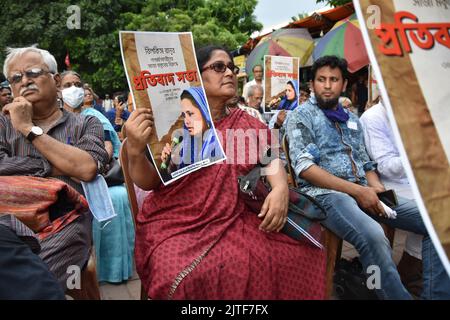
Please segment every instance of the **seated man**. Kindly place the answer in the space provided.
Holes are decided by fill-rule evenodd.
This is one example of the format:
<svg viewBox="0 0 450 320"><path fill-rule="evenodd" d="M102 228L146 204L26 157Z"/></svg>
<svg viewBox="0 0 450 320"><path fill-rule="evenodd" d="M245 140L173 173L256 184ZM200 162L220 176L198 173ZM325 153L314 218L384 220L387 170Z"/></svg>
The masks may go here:
<svg viewBox="0 0 450 320"><path fill-rule="evenodd" d="M391 249L380 224L375 219L393 227L408 230L424 236L423 241L424 288L421 298L428 299L450 299L450 280L436 252L425 227L416 204L412 201L399 197L399 205L393 209L398 213L396 219L389 219L376 194L385 190L375 171L376 167L367 154L364 145L363 133L357 116L343 109L338 102L339 97L346 87L347 62L335 56L325 56L314 62L312 69L312 84L315 96L291 113L287 121L287 128L290 156L301 190L314 197L326 210L329 216L321 223L338 236L352 244L358 251L365 271L370 266L376 266L380 272L380 284L376 289L377 295L383 299L412 299L402 283L392 257Z"/></svg>
<svg viewBox="0 0 450 320"><path fill-rule="evenodd" d="M265 120L263 118L263 112L261 106L262 101L263 97L263 88L259 85L253 85L249 87L248 91L248 95L247 106L241 104L237 105L243 110L259 120L263 123L265 123Z"/></svg>
<svg viewBox="0 0 450 320"><path fill-rule="evenodd" d="M11 86L14 98L12 102L4 106L0 118L0 176L22 176L55 177L70 185L82 194L83 190L79 181L89 181L95 178L98 172L103 172L109 156L104 148L102 124L94 117L81 117L61 109L57 97L57 89L60 79L55 58L47 51L32 47L8 49L3 71ZM91 214L85 214L70 222L61 222L67 224L58 232L40 240L41 251L39 255L60 282L65 287L68 276L67 266L76 265L82 268L88 260L91 246Z"/></svg>
<svg viewBox="0 0 450 320"><path fill-rule="evenodd" d="M364 134L366 150L371 158L377 162L377 170L384 185L389 189L394 189L398 195L408 199L415 199L402 164L400 154L397 148L384 104L380 102L364 112L360 119ZM421 278L421 264L422 236L408 232L403 255L398 267L403 282L410 291L418 295L421 285L415 285Z"/></svg>

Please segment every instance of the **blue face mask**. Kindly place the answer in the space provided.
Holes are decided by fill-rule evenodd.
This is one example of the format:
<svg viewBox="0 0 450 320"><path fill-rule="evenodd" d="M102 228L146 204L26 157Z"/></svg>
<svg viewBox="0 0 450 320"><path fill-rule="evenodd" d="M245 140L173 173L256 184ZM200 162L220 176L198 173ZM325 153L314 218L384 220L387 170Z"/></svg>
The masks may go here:
<svg viewBox="0 0 450 320"><path fill-rule="evenodd" d="M103 176L98 174L95 179L89 182L81 182L90 210L97 221L101 222L112 219L116 216L109 193L107 184Z"/></svg>

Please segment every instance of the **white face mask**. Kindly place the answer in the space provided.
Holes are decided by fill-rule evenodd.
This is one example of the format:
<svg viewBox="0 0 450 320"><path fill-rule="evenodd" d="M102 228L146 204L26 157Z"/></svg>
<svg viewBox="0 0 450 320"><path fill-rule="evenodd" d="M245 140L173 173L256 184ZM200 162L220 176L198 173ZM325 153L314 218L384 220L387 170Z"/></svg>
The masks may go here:
<svg viewBox="0 0 450 320"><path fill-rule="evenodd" d="M61 91L63 100L67 105L74 109L78 108L83 102L84 98L84 90L85 89L74 86L69 87L71 88L66 88Z"/></svg>

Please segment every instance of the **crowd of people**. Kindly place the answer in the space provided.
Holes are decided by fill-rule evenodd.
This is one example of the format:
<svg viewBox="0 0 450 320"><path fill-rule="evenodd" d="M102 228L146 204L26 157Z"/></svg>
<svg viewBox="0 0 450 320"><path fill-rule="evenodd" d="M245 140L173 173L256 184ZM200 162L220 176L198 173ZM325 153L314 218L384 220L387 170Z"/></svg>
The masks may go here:
<svg viewBox="0 0 450 320"><path fill-rule="evenodd" d="M7 210L0 212L0 299L65 299L70 266L85 267L93 249L96 257L98 281L120 283L131 277L134 263L144 289L150 299L326 299L326 251L291 238L279 231L286 225L289 200L289 188L286 167L291 165L299 189L315 199L328 212L321 224L357 249L364 270L376 264L380 271L381 285L374 290L380 299L413 299L392 258L392 250L380 223L409 231L408 257L422 264L422 291L413 293L424 299L450 299L450 280L436 252L411 194L383 103L378 96L375 104L362 94L344 98L348 82L347 61L335 56L325 56L315 61L311 69L312 77L308 84L289 81L270 114L264 112L263 67L257 64L253 69L254 79L245 85L242 100L238 103L237 68L230 53L221 46L207 46L197 50L196 55L204 89L193 87L182 92L180 106L186 136L175 151L167 143L160 157L170 172L175 164L169 162L169 156L180 158L177 168L196 161L198 157L217 157L215 136L204 134L214 124L215 130L225 137L226 132L253 129L269 138L261 139L259 134L247 136L264 153L278 143L270 140L274 129L280 140L287 139L291 163L287 163L284 156L274 157L267 166L267 181L271 188L258 215L254 214L239 195L238 178L250 172L257 165L251 161L239 162L236 157L252 158L251 143L241 146L237 136L220 141L228 160L195 171L167 186L163 185L154 163L148 155L147 144L154 128L154 119L151 109L133 107L130 94L118 92L101 100L77 72L70 70L59 73L55 58L47 51L33 47L9 49L3 68L7 81L0 86L0 181L8 176L8 187L0 183L0 193L12 201ZM145 192L134 224L125 184L108 185L104 177L117 159L125 134L127 139L128 171L136 187ZM74 202L52 206L49 219L42 221L36 208L36 201L44 202L51 191L56 177ZM389 216L377 194L387 189L394 189L399 194L395 220ZM41 196L14 198L30 180L40 186ZM199 133L203 140L195 152L188 153L186 144ZM39 220L39 227L17 214L24 208ZM361 92L365 82L360 80L352 91Z"/></svg>

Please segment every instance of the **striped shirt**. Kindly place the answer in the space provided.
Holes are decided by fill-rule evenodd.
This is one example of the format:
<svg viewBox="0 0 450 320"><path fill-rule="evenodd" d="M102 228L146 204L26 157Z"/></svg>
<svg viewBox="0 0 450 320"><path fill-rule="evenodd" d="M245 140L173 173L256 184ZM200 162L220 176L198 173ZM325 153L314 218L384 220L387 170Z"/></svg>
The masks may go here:
<svg viewBox="0 0 450 320"><path fill-rule="evenodd" d="M0 113L0 175L4 176L9 175L23 175L41 177L49 177L52 171L52 164L36 149L34 145L27 140L24 135L14 129L10 120L5 116ZM97 118L92 116L84 116L68 112L62 108L63 115L58 121L54 123L47 133L49 135L55 139L63 143L72 145L89 153L98 164L98 172L102 174L108 161L108 155L104 147L104 139L103 126ZM70 185L83 195L81 184L75 182L67 176L58 176L57 178Z"/></svg>
<svg viewBox="0 0 450 320"><path fill-rule="evenodd" d="M92 239L91 214L87 212L66 226L60 231L42 240L37 239L31 230L13 216L0 214L0 223L10 228L26 243L36 252L40 250L39 255L59 281L62 286L66 289L66 281L69 275L67 271L69 266L77 266L81 268L85 265L89 257ZM49 177L52 171L52 164L19 132L14 129L10 120L0 113L0 175L23 175L41 177ZM52 125L47 134L60 142L74 146L89 153L98 164L98 172L102 174L108 161L108 155L104 147L104 140L103 126L95 116L85 116L68 112L62 109L63 114L61 118ZM81 184L75 182L67 176L58 176L57 178L70 185L83 195Z"/></svg>

